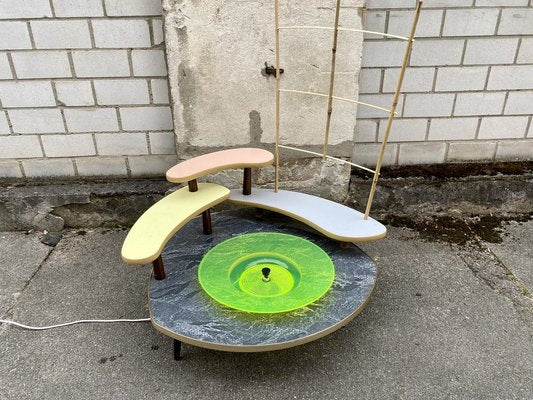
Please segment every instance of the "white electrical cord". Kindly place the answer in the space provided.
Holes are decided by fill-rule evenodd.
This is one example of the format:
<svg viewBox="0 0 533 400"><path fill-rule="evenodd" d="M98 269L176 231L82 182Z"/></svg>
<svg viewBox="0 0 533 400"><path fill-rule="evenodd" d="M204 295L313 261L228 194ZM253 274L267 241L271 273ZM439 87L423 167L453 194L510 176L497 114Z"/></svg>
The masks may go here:
<svg viewBox="0 0 533 400"><path fill-rule="evenodd" d="M54 325L38 327L33 326L29 326L22 324L9 320L0 320L0 324L10 324L19 327L23 329L32 330L44 330L57 328L67 326L84 323L107 323L130 322L147 322L151 320L150 318L145 318L141 319L123 319L101 320L81 320L70 322Z"/></svg>

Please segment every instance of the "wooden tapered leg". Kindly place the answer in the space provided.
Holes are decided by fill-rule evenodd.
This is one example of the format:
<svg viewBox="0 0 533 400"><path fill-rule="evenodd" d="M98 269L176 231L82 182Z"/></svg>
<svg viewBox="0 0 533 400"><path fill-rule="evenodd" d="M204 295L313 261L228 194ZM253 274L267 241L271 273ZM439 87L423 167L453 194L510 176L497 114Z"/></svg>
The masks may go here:
<svg viewBox="0 0 533 400"><path fill-rule="evenodd" d="M161 280L165 279L166 275L165 274L163 261L161 256L160 255L157 259L152 262L153 266L153 273L156 280Z"/></svg>
<svg viewBox="0 0 533 400"><path fill-rule="evenodd" d="M212 225L210 211L209 209L202 213L202 219L203 229L203 233L208 235L211 234L212 234Z"/></svg>
<svg viewBox="0 0 533 400"><path fill-rule="evenodd" d="M251 175L251 168L244 168L243 185L243 195L250 195L251 193L252 184Z"/></svg>
<svg viewBox="0 0 533 400"><path fill-rule="evenodd" d="M178 361L181 359L181 341L177 340L178 339L173 339L173 350L174 358L177 362Z"/></svg>

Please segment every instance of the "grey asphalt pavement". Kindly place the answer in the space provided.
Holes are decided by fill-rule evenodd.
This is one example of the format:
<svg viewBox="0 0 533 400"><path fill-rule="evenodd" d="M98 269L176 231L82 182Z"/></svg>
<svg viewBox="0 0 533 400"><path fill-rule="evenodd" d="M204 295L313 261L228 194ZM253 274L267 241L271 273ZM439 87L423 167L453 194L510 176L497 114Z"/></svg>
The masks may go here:
<svg viewBox="0 0 533 400"><path fill-rule="evenodd" d="M0 399L377 399L533 399L533 300L533 221L504 225L501 243L487 243L480 239L461 245L423 238L414 230L390 227L388 239L359 246L376 260L380 271L375 292L366 309L346 327L318 341L283 351L251 354L225 353L184 345L182 361L177 362L172 359L172 340L153 329L149 323L90 324L36 332L0 325ZM80 319L142 318L148 316L147 297L149 268L127 266L120 261L120 250L126 231L118 229L94 229L83 231L67 231L55 248L40 243L41 233L0 233L0 315L30 325L45 325Z"/></svg>

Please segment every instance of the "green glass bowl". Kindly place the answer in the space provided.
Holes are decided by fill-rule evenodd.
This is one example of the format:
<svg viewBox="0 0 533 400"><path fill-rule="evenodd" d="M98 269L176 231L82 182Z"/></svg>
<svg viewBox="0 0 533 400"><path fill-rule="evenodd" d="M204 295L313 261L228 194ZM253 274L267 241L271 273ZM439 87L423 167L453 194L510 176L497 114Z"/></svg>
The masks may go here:
<svg viewBox="0 0 533 400"><path fill-rule="evenodd" d="M200 284L206 293L220 303L232 308L253 313L279 313L298 309L314 302L323 296L331 287L335 274L334 265L330 258L321 248L307 240L293 235L265 232L241 235L222 242L206 253L199 266L198 277Z"/></svg>

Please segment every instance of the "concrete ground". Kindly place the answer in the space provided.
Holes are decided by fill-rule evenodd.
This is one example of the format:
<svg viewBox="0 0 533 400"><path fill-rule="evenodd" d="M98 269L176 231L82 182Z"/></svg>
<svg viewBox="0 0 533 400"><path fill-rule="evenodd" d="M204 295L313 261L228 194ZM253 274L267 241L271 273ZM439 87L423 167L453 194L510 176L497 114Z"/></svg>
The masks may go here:
<svg viewBox="0 0 533 400"><path fill-rule="evenodd" d="M486 243L480 237L460 245L447 242L443 236L427 241L427 236L406 228L391 228L388 239L360 246L379 264L380 272L375 293L366 309L346 327L316 342L283 351L251 354L225 353L184 345L182 361L175 362L172 357L172 340L154 330L149 323L89 324L36 332L0 325L0 399L13 399L315 399L533 399L533 222L509 222L501 231L502 243ZM119 253L126 231L117 229L96 229L84 231L67 231L55 248L42 244L39 233L0 233L0 316L31 325L44 325L88 318L140 318L148 316L147 297L148 268L126 266L121 262Z"/></svg>

